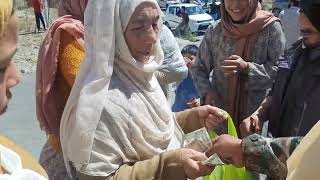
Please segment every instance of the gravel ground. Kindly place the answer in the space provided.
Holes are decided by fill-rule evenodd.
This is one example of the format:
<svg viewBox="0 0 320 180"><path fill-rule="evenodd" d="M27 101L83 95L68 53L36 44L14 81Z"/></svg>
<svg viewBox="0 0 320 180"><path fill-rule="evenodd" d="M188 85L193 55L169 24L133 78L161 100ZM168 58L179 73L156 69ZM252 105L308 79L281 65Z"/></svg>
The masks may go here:
<svg viewBox="0 0 320 180"><path fill-rule="evenodd" d="M32 8L29 8L25 9L17 10L16 13L19 19L19 24L20 28L19 35L18 50L14 58L14 60L17 66L18 71L22 74L28 74L34 72L35 72L36 68L37 59L39 48L45 33L44 32L38 33L36 33L36 25L34 16ZM52 22L57 16L57 10L55 9L51 9L51 14L50 18Z"/></svg>

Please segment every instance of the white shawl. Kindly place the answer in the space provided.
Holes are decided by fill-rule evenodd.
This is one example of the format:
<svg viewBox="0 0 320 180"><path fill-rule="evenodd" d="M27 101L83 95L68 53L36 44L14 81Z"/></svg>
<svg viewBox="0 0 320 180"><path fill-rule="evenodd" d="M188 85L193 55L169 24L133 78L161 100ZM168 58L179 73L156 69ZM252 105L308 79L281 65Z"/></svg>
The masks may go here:
<svg viewBox="0 0 320 180"><path fill-rule="evenodd" d="M134 11L139 4L147 1L157 4L156 0L91 0L88 4L85 15L85 48L86 56L65 108L60 127L60 136L64 157L67 165L70 160L77 169L87 174L97 176L108 176L124 163L147 159L166 150L171 140L181 138L181 130L174 132L178 129L170 108L153 73L162 64L163 56L159 40L155 46L148 63L142 64L133 58L126 44L123 34ZM159 23L160 30L162 22Z"/></svg>

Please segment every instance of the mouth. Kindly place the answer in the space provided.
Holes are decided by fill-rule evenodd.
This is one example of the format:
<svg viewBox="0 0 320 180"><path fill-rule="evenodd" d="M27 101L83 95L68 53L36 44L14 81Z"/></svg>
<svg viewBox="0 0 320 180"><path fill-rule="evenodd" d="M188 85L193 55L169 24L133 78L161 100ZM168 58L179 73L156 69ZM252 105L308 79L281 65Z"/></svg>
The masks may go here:
<svg viewBox="0 0 320 180"><path fill-rule="evenodd" d="M144 56L150 56L151 52L152 51L138 51L138 53Z"/></svg>
<svg viewBox="0 0 320 180"><path fill-rule="evenodd" d="M9 101L12 97L12 93L9 91L7 91L6 96L7 94L7 98Z"/></svg>
<svg viewBox="0 0 320 180"><path fill-rule="evenodd" d="M242 10L240 9L230 9L230 11L237 14L242 12Z"/></svg>

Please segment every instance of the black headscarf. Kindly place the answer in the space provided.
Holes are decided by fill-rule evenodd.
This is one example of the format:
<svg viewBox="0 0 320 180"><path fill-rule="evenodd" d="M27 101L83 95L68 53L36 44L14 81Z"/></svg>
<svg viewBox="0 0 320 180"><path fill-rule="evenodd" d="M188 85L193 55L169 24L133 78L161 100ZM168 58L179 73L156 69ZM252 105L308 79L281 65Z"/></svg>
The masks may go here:
<svg viewBox="0 0 320 180"><path fill-rule="evenodd" d="M311 22L318 31L320 32L320 0L301 0L300 3L300 7L305 15L306 15Z"/></svg>

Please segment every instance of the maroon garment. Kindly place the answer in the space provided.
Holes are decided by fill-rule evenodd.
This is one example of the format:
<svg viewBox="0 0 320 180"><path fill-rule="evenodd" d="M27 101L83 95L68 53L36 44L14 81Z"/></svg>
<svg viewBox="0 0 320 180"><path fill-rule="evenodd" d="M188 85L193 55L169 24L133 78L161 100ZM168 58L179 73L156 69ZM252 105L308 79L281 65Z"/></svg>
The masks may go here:
<svg viewBox="0 0 320 180"><path fill-rule="evenodd" d="M32 0L32 5L35 13L41 13L43 9L42 2L42 0Z"/></svg>

